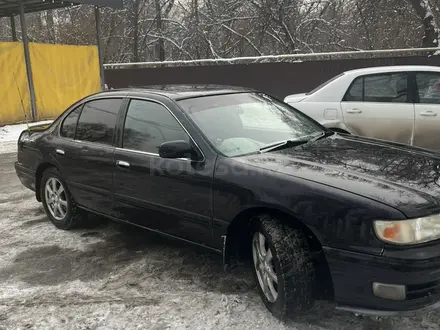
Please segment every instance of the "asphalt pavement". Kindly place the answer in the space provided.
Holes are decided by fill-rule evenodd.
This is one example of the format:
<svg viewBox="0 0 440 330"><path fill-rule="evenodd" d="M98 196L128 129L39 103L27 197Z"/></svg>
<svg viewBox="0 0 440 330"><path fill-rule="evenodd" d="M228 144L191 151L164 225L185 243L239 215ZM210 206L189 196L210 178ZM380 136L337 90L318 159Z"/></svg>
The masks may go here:
<svg viewBox="0 0 440 330"><path fill-rule="evenodd" d="M345 329L349 330L360 329L440 329L440 311L416 318L376 319L335 311L332 304L318 303L316 308L308 314L286 322L279 322L265 309L259 297L249 267L243 267L227 272L223 271L220 256L193 246L172 240L126 225L117 224L92 216L86 225L71 231L59 231L49 222L40 203L35 200L34 193L22 186L15 174L13 166L17 154L0 154L0 329L214 329Z"/></svg>

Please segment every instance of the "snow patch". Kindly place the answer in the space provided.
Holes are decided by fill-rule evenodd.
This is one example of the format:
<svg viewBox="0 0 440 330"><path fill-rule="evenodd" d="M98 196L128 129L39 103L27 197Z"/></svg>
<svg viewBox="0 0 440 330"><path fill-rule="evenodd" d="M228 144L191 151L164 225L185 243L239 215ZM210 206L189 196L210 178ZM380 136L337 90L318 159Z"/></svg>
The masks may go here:
<svg viewBox="0 0 440 330"><path fill-rule="evenodd" d="M4 141L0 140L0 154L13 153L17 152L17 145L16 141Z"/></svg>
<svg viewBox="0 0 440 330"><path fill-rule="evenodd" d="M22 131L26 130L28 128L28 124L18 124L16 125L8 125L0 127L0 154L8 153L17 151L17 141ZM42 121L33 123L29 123L29 127L40 125L47 125L52 123L52 120L48 120L46 121Z"/></svg>

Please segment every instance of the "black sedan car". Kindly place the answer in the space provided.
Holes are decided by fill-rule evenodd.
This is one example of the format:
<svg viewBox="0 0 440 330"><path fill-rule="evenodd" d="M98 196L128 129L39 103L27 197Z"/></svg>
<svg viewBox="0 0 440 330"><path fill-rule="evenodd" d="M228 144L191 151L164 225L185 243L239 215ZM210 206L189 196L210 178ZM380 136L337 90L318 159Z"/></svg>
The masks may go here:
<svg viewBox="0 0 440 330"><path fill-rule="evenodd" d="M222 254L226 265L249 258L263 302L272 313L280 317L307 310L317 298L333 298L338 308L373 315L409 315L439 307L440 296L440 156L423 150L382 141L333 133L293 108L265 94L247 89L174 87L168 90L135 89L106 91L87 97L74 104L48 127L34 128L21 134L18 143L17 174L23 184L36 192L36 199L42 202L49 218L56 227L67 230L86 219L88 211L209 248Z"/></svg>

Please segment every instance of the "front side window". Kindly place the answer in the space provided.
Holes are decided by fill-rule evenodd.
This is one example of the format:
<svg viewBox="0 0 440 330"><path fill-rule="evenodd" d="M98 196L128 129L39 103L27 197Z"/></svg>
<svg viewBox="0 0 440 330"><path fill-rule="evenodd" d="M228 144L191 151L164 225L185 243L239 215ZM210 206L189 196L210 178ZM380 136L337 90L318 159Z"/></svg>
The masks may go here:
<svg viewBox="0 0 440 330"><path fill-rule="evenodd" d="M75 131L77 124L78 118L81 112L81 109L82 105L70 112L70 113L64 120L61 126L61 128L60 132L62 137L73 139L75 135Z"/></svg>
<svg viewBox="0 0 440 330"><path fill-rule="evenodd" d="M101 99L88 102L84 106L79 119L76 131L76 136L74 137L78 140L92 142L101 144L112 145L118 113L122 103L122 99Z"/></svg>
<svg viewBox="0 0 440 330"><path fill-rule="evenodd" d="M408 81L406 73L389 73L385 74L370 75L357 78L349 88L344 98L344 101L367 102L396 103L404 103L408 101Z"/></svg>
<svg viewBox="0 0 440 330"><path fill-rule="evenodd" d="M235 94L208 96L178 101L180 107L184 110L214 148L220 153L226 156L231 157L260 152L262 148L265 148L275 143L288 140L303 141L324 133L324 128L298 111L294 110L287 105L268 96L258 93L238 93Z"/></svg>
<svg viewBox="0 0 440 330"><path fill-rule="evenodd" d="M133 99L130 102L125 121L123 137L123 148L157 154L161 143L179 140L183 140L189 143L189 137L171 113L163 106L154 102Z"/></svg>
<svg viewBox="0 0 440 330"><path fill-rule="evenodd" d="M420 103L429 104L440 104L440 73L429 73L416 73L416 80L418 92L418 98Z"/></svg>

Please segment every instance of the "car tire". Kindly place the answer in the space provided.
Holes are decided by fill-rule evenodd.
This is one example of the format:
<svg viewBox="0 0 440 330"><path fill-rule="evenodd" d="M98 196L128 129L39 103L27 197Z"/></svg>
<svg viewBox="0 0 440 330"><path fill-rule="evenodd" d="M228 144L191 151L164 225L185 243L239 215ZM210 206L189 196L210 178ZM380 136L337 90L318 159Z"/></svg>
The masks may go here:
<svg viewBox="0 0 440 330"><path fill-rule="evenodd" d="M308 310L313 306L314 302L315 269L312 260L312 256L305 236L301 230L291 228L278 219L269 215L261 215L252 219L252 268L259 292L264 304L271 313L281 319L292 316Z"/></svg>
<svg viewBox="0 0 440 330"><path fill-rule="evenodd" d="M54 168L48 168L43 174L40 186L40 195L46 213L51 222L58 228L64 230L72 229L84 220L85 216L84 212L78 208L76 203L72 197L66 183L61 176L60 172Z"/></svg>

